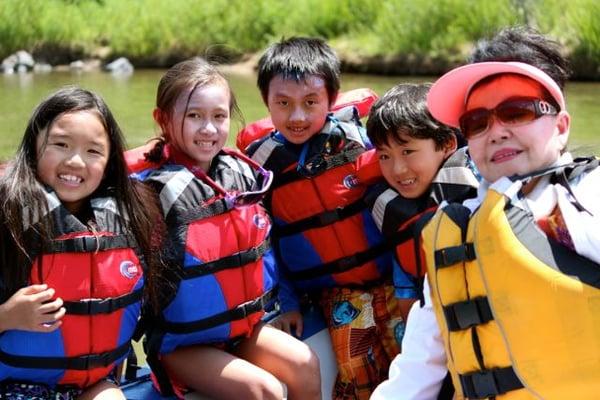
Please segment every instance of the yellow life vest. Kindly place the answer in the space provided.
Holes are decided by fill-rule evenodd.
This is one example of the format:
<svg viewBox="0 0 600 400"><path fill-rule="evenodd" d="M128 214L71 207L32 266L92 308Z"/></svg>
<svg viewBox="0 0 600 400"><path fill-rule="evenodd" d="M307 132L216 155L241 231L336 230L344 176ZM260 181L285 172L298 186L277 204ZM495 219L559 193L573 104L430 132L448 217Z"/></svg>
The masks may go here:
<svg viewBox="0 0 600 400"><path fill-rule="evenodd" d="M537 226L530 211L516 205L522 181L511 182L507 177L502 184L495 184L489 189L481 206L473 214L463 205L451 204L439 210L423 231L423 244L426 256L432 300L448 356L448 367L453 379L457 398L483 399L493 397L497 399L597 399L600 392L600 266L548 238ZM582 167L597 167L598 160L588 160Z"/></svg>

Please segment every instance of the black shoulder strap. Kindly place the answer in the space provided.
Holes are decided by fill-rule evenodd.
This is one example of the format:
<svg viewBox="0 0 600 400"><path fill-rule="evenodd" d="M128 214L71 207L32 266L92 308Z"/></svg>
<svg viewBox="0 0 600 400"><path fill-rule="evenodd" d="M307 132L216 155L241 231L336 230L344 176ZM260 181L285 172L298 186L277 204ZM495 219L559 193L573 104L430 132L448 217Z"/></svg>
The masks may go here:
<svg viewBox="0 0 600 400"><path fill-rule="evenodd" d="M135 248L136 244L135 238L131 235L122 234L109 236L94 236L91 234L86 236L64 239L57 239L44 243L42 252L46 254L59 253L82 253L103 251L112 249Z"/></svg>

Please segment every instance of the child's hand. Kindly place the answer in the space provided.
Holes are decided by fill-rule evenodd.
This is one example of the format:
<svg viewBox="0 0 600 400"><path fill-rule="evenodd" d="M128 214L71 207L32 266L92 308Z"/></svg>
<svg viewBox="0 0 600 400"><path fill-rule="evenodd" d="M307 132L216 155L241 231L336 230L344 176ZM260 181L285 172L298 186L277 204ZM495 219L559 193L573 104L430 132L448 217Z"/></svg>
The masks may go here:
<svg viewBox="0 0 600 400"><path fill-rule="evenodd" d="M14 294L4 303L0 305L0 332L16 329L21 330L41 332L50 332L55 330L63 324L60 320L65 314L66 310L63 306L63 300L59 298L52 301L51 300L55 293L54 289L50 288L45 284L38 284L25 287L20 289Z"/></svg>
<svg viewBox="0 0 600 400"><path fill-rule="evenodd" d="M295 326L295 336L299 338L302 334L303 328L303 317L299 311L289 311L278 316L269 323L276 328L281 330L293 336L292 330Z"/></svg>

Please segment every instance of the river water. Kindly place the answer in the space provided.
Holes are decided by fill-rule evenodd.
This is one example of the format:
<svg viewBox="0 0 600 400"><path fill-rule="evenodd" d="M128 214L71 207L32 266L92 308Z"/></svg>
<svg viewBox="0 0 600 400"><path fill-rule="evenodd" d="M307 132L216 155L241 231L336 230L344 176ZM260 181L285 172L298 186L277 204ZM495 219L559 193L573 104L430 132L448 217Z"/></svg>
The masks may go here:
<svg viewBox="0 0 600 400"><path fill-rule="evenodd" d="M134 74L128 77L120 77L101 72L54 72L43 74L0 75L0 160L5 160L13 155L21 138L32 110L43 98L64 85L78 85L97 92L104 97L124 132L130 147L140 145L157 132L151 116L155 98L156 86L165 70L136 70ZM578 154L600 154L600 82L570 82L567 87L567 102L572 118L570 149ZM267 113L255 84L255 77L252 73L226 72L247 122L262 118ZM369 87L381 95L393 85L403 82L421 82L430 81L435 78L420 77L357 75L344 74L342 78L342 90L364 87ZM233 145L235 137L235 133L241 125L233 123L228 144Z"/></svg>

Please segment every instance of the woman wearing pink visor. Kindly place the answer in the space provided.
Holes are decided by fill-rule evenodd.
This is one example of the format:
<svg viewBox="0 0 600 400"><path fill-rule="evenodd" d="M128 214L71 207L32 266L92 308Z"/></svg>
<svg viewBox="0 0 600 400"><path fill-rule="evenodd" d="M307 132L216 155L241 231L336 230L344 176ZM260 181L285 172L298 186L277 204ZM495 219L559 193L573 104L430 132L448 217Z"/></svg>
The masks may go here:
<svg viewBox="0 0 600 400"><path fill-rule="evenodd" d="M431 114L443 123L460 128L468 143L470 154L483 179L476 198L460 204L442 204L422 231L422 243L428 275L424 290L425 305L414 304L409 316L401 353L392 363L389 379L377 388L371 399L437 399L444 376L449 373L455 388L455 398L484 399L593 399L600 390L600 349L597 338L600 330L600 208L600 169L595 157L573 159L566 149L570 120L563 93L557 84L542 70L520 62L482 62L457 68L442 76L431 88L428 99Z"/></svg>

